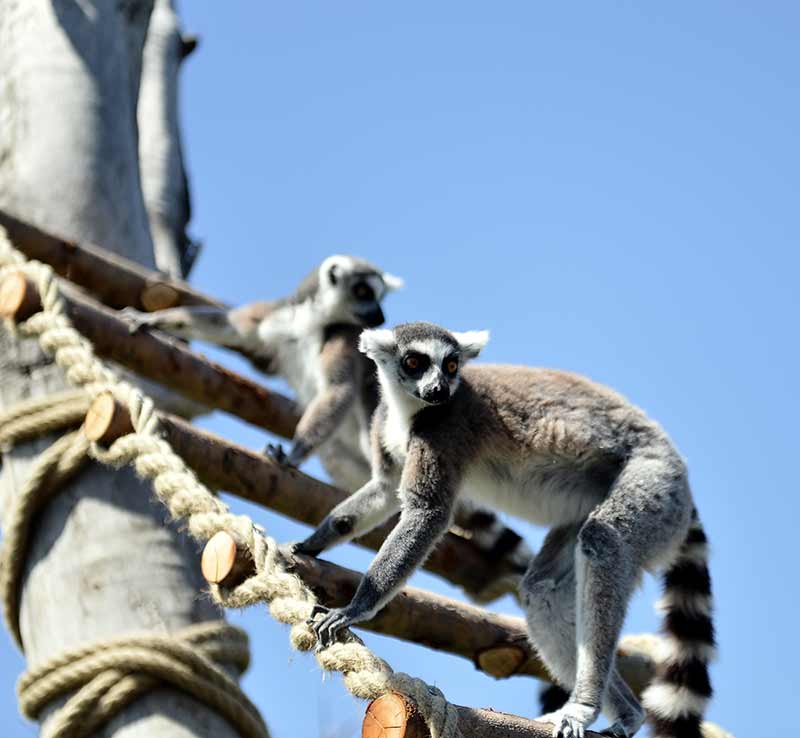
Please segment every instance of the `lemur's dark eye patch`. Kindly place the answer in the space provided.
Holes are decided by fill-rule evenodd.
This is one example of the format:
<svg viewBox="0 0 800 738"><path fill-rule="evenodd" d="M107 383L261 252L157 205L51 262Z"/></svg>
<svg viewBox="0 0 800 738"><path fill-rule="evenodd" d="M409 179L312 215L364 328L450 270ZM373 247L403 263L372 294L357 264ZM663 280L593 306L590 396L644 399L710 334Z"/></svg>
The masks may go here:
<svg viewBox="0 0 800 738"><path fill-rule="evenodd" d="M362 301L371 301L375 300L375 294L372 288L364 282L359 282L352 287L351 292L356 299Z"/></svg>
<svg viewBox="0 0 800 738"><path fill-rule="evenodd" d="M455 356L450 356L445 359L442 366L444 371L447 375L451 376L455 375L458 370L459 366L458 358Z"/></svg>
<svg viewBox="0 0 800 738"><path fill-rule="evenodd" d="M402 360L402 366L404 371L411 377L419 377L427 370L430 365L430 360L426 355L415 352L409 352Z"/></svg>

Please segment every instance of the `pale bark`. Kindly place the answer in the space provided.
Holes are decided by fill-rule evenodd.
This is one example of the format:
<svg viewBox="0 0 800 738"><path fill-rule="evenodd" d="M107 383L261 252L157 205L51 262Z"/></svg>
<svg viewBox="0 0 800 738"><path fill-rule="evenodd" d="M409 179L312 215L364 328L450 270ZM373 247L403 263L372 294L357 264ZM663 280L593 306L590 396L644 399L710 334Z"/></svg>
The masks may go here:
<svg viewBox="0 0 800 738"><path fill-rule="evenodd" d="M156 266L171 277L184 276L190 265L184 257L192 245L185 231L191 215L189 190L180 138L178 95L180 69L186 47L181 36L178 16L172 0L155 0L144 48L142 74L137 113L139 128L139 151L142 185L155 251Z"/></svg>
<svg viewBox="0 0 800 738"><path fill-rule="evenodd" d="M139 177L135 106L143 41L152 1L0 0L0 206L67 238L102 244L150 268L155 264ZM151 501L150 490L130 473L90 466L41 514L26 562L20 615L24 648L30 662L39 662L65 649L100 638L137 631L169 632L194 622L221 617L213 606L197 595L201 584L196 569L196 550L174 527L165 525L163 510ZM174 690L159 689L128 708L96 734L106 736L179 738L211 735L233 738L237 734L223 719L198 702ZM0 334L0 409L29 396L41 395L63 386L63 377L31 341L17 341L4 330ZM0 495L5 513L25 478L37 454L52 438L21 445L3 456Z"/></svg>
<svg viewBox="0 0 800 738"><path fill-rule="evenodd" d="M34 223L67 237L99 243L151 268L155 263L139 178L135 104L142 46L152 2L143 0L80 2L69 0L1 0L0 5L0 181L0 205Z"/></svg>

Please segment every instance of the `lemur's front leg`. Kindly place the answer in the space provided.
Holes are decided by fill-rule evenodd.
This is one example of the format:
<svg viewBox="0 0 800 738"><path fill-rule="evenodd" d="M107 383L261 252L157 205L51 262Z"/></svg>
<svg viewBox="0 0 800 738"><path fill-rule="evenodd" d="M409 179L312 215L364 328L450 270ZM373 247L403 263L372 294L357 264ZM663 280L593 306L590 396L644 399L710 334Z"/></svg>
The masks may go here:
<svg viewBox="0 0 800 738"><path fill-rule="evenodd" d="M335 335L325 343L320 353L319 360L324 383L322 391L315 397L305 410L295 430L291 449L287 454L280 444L268 444L264 451L277 463L297 467L335 433L357 399L362 377L362 366L345 336Z"/></svg>
<svg viewBox="0 0 800 738"><path fill-rule="evenodd" d="M410 443L400 482L399 496L402 506L400 519L381 547L362 580L352 600L346 607L328 611L322 618L313 623L320 647L324 648L331 644L342 630L352 624L369 619L387 603L408 578L424 561L440 538L449 528L458 485L458 474L447 459L443 458L425 443L418 440ZM387 455L380 450L378 425L373 430L374 465L391 464Z"/></svg>
<svg viewBox="0 0 800 738"><path fill-rule="evenodd" d="M399 510L400 503L394 488L386 479L372 479L359 490L336 506L323 520L312 534L303 541L291 545L291 551L298 553L315 556L334 546L364 534L383 523Z"/></svg>
<svg viewBox="0 0 800 738"><path fill-rule="evenodd" d="M127 308L121 312L132 333L144 327L160 329L175 336L189 340L195 339L226 346L237 346L243 343L244 337L240 329L231 321L231 310L209 306L193 306L172 308L149 313L141 312L132 308Z"/></svg>
<svg viewBox="0 0 800 738"><path fill-rule="evenodd" d="M408 578L423 562L441 536L447 531L450 521L450 510L412 505L403 507L399 522L384 542L362 580L352 600L347 606L326 611L323 617L314 622L313 628L318 638L319 647L325 648L335 641L342 630L355 623L370 619L387 603Z"/></svg>
<svg viewBox="0 0 800 738"><path fill-rule="evenodd" d="M328 387L311 402L302 416L295 431L290 452L286 453L280 444L268 444L265 448L265 453L278 463L295 467L299 466L311 453L332 436L356 400L355 380L348 378L348 380Z"/></svg>

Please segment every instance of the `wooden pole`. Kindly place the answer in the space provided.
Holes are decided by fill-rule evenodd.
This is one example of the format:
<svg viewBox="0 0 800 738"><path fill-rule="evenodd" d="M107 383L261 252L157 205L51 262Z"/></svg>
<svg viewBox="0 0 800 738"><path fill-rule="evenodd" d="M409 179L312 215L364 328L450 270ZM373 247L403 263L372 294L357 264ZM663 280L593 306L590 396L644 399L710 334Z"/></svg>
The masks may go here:
<svg viewBox="0 0 800 738"><path fill-rule="evenodd" d="M362 738L426 738L429 734L423 719L419 714L414 703L399 693L389 693L371 702L367 708L362 727Z"/></svg>
<svg viewBox="0 0 800 738"><path fill-rule="evenodd" d="M0 209L0 225L5 228L14 246L28 257L49 264L57 273L91 292L103 303L114 308L132 307L149 311L177 305L203 305L226 307L223 303L194 289L184 281L166 278L162 273L147 269L131 260L94 245L58 237L21 220L5 210Z"/></svg>
<svg viewBox="0 0 800 738"><path fill-rule="evenodd" d="M21 271L13 271L6 276L0 284L0 317L17 322L22 322L41 310L41 301L35 285Z"/></svg>
<svg viewBox="0 0 800 738"><path fill-rule="evenodd" d="M112 396L111 393L101 395L94 400L89 408L83 425L84 433L89 440L107 446L122 436L134 431L130 415L126 407Z"/></svg>
<svg viewBox="0 0 800 738"><path fill-rule="evenodd" d="M254 563L245 550L237 546L235 539L225 531L220 531L211 538L205 545L201 560L201 570L206 581L224 588L233 588L255 573Z"/></svg>
<svg viewBox="0 0 800 738"><path fill-rule="evenodd" d="M415 703L405 696L397 693L389 693L373 701L368 705L362 727L362 738L430 738L430 733L420 718ZM547 724L497 711L456 706L459 714L459 725L462 735L471 738L552 738L553 725ZM585 733L586 738L601 738L601 734L590 730Z"/></svg>
<svg viewBox="0 0 800 738"><path fill-rule="evenodd" d="M226 411L252 424L291 439L299 417L297 407L293 401L221 366L192 351L179 341L146 332L131 334L127 323L111 310L63 282L62 291L69 316L76 328L91 341L98 355L116 362L146 377L162 384L206 406ZM22 321L41 308L35 286L20 273L13 272L0 281L0 316Z"/></svg>

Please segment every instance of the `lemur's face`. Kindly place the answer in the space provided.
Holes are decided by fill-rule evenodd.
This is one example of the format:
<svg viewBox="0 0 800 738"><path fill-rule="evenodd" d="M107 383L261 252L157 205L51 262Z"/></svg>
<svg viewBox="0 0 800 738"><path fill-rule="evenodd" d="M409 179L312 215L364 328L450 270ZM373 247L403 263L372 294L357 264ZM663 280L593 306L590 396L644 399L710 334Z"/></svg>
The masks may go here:
<svg viewBox="0 0 800 738"><path fill-rule="evenodd" d="M386 321L381 306L381 302L389 291L399 289L403 283L401 279L390 274L383 272L365 260L350 256L333 256L325 260L319 270L319 284L320 298L331 318L367 327L381 326Z"/></svg>
<svg viewBox="0 0 800 738"><path fill-rule="evenodd" d="M360 349L376 362L380 370L379 374L382 383L391 383L407 394L429 405L439 405L449 401L459 386L461 367L469 360L476 357L488 340L488 332L482 331L459 333L451 332L430 323L410 323L400 325L392 330L367 330L361 334Z"/></svg>

